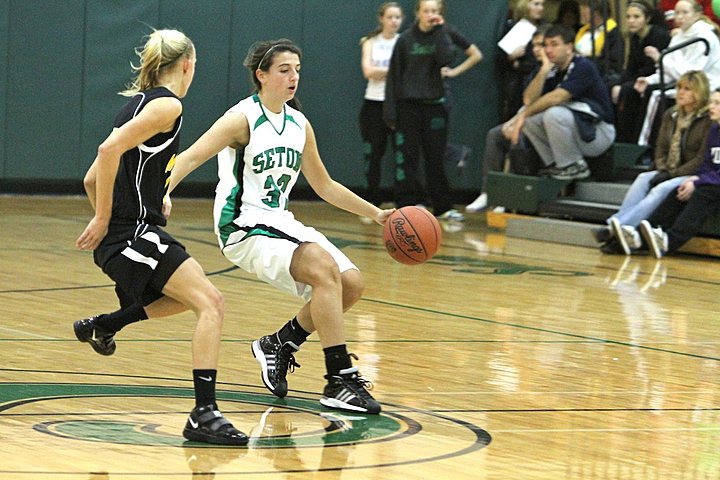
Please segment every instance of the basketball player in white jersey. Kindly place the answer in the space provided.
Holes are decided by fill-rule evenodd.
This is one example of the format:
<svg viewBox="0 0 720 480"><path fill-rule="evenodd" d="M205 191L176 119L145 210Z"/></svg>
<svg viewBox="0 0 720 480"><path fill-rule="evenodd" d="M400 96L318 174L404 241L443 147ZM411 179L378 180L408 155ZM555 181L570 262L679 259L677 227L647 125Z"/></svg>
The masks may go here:
<svg viewBox="0 0 720 480"><path fill-rule="evenodd" d="M360 299L364 286L362 276L355 265L320 233L298 222L288 210L289 195L301 171L314 191L324 200L346 211L384 223L393 210L382 210L359 197L330 177L319 155L313 129L303 114L292 106L299 81L302 51L288 39L256 42L250 49L243 64L248 68L257 91L228 110L197 142L178 156L171 178L170 191L190 172L217 154L219 175L214 212L215 229L223 254L233 263L280 289L301 297L307 301L294 318L276 332L252 342L252 352L261 366L263 382L271 392L282 399L287 393L286 373L298 366L293 355L311 332L317 331L325 354L327 383L320 401L326 407L355 412L377 414L382 406L367 392L371 384L361 377L346 349L343 313Z"/></svg>

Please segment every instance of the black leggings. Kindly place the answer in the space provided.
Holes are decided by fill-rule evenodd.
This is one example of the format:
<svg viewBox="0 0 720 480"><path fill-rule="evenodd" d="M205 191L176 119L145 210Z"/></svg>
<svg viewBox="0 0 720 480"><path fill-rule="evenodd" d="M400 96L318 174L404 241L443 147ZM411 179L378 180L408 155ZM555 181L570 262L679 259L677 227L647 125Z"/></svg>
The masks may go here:
<svg viewBox="0 0 720 480"><path fill-rule="evenodd" d="M396 150L393 132L383 121L383 102L365 99L360 112L359 120L360 130L363 141L366 179L365 199L378 207L383 200L380 195L380 190L382 163L389 139L391 140L391 146L394 155Z"/></svg>
<svg viewBox="0 0 720 480"><path fill-rule="evenodd" d="M672 252L677 250L700 231L706 219L717 211L720 206L720 185L701 185L696 187L688 202L683 202L677 199L677 191L671 192L652 214L648 220L651 225L660 227L668 234L668 251Z"/></svg>
<svg viewBox="0 0 720 480"><path fill-rule="evenodd" d="M396 140L399 153L396 157L396 171L395 184L398 207L423 203L422 190L418 178L421 155L423 159L428 194L436 216L452 208L452 204L448 180L444 168L444 157L447 144L448 130L448 112L443 104L430 104L417 101L402 101L398 103L397 115Z"/></svg>

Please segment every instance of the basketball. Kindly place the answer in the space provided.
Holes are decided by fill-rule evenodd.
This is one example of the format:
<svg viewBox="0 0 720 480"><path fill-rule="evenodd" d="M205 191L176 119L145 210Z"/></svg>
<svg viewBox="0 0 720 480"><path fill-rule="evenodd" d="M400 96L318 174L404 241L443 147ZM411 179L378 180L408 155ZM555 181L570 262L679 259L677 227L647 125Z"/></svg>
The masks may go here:
<svg viewBox="0 0 720 480"><path fill-rule="evenodd" d="M387 220L384 227L384 243L387 251L394 260L407 265L415 265L425 262L434 256L440 246L442 237L441 228L436 218L427 210L413 206L405 206L393 212Z"/></svg>

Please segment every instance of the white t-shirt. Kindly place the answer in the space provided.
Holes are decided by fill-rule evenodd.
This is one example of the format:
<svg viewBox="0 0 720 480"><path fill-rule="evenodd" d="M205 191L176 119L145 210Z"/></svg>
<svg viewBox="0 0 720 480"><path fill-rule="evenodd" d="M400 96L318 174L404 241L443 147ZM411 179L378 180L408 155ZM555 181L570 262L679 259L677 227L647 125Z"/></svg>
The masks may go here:
<svg viewBox="0 0 720 480"><path fill-rule="evenodd" d="M399 35L396 35L389 39L384 38L380 33L367 40L371 46L371 63L373 67L381 67L388 68L395 44ZM385 80L377 80L369 79L364 98L368 100L379 101L384 101L385 95Z"/></svg>

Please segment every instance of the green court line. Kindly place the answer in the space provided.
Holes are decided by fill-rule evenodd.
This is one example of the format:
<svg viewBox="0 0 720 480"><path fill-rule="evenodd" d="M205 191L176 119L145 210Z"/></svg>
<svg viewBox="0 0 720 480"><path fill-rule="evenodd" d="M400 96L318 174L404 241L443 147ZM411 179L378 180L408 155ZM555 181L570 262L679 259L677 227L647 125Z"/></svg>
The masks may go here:
<svg viewBox="0 0 720 480"><path fill-rule="evenodd" d="M467 315L457 314L376 299L362 298L361 301L380 304L448 317L505 326L514 328L575 338L581 341L607 344L646 350L701 359L720 361L720 358L660 348L620 341L607 339L543 328L479 318ZM114 285L94 285L96 286L73 287L63 287L43 289L13 290L0 291L0 294L7 293L18 293L67 290L110 287ZM705 281L671 276L667 278L711 285L720 285L720 282ZM218 271L205 273L209 276L226 274L238 269L235 265ZM207 244L211 244L212 242L175 234L176 238ZM323 230L340 232L358 235L358 233L342 229L332 228L323 228ZM263 284L261 280L232 276L236 279L249 282ZM534 258L520 255L502 253L499 257ZM56 340L28 339L23 341L64 341ZM475 251L469 247L463 247L453 246L453 248ZM586 266L590 269L605 268L596 266ZM0 341L9 341L6 339L0 339Z"/></svg>
<svg viewBox="0 0 720 480"><path fill-rule="evenodd" d="M405 343L411 344L420 343L466 343L470 344L483 343L522 344L526 343L539 344L596 344L601 342L593 340L487 340L458 340L436 339L429 340L425 339L403 339L381 340L356 340L348 339L346 343L360 344ZM64 342L77 343L77 339L53 338L0 338L0 342ZM169 343L178 342L191 343L192 339L153 339L121 339L122 343L144 343L148 342L157 343ZM223 343L250 343L256 339L224 339L220 341ZM320 340L308 340L304 343L320 343Z"/></svg>
<svg viewBox="0 0 720 480"><path fill-rule="evenodd" d="M720 361L720 358L654 347L615 340L606 339L584 335L543 328L479 318L467 315L444 312L432 309L403 304L376 299L362 298L361 301L411 310L458 319L468 320L532 331L575 338L583 341L600 343L647 350L662 353L666 353L694 358ZM238 270L238 267L233 266L214 272L207 273L208 276L217 275L225 275L235 270ZM253 283L265 284L258 279L246 278L239 276L232 276L238 280ZM104 286L86 287L89 288L105 288L113 285L102 285ZM71 287L66 289L83 288L81 287ZM58 288L57 290L63 290L63 288Z"/></svg>
<svg viewBox="0 0 720 480"><path fill-rule="evenodd" d="M585 340L608 344L641 349L690 357L709 360L720 361L720 358L672 350L664 349L626 342L601 338L549 329L486 319L461 314L457 314L439 311L427 308L400 304L381 300L365 299L366 301L379 304L405 308L411 310L459 319L470 320L489 324L506 326L523 330L527 330L556 335L566 336Z"/></svg>

